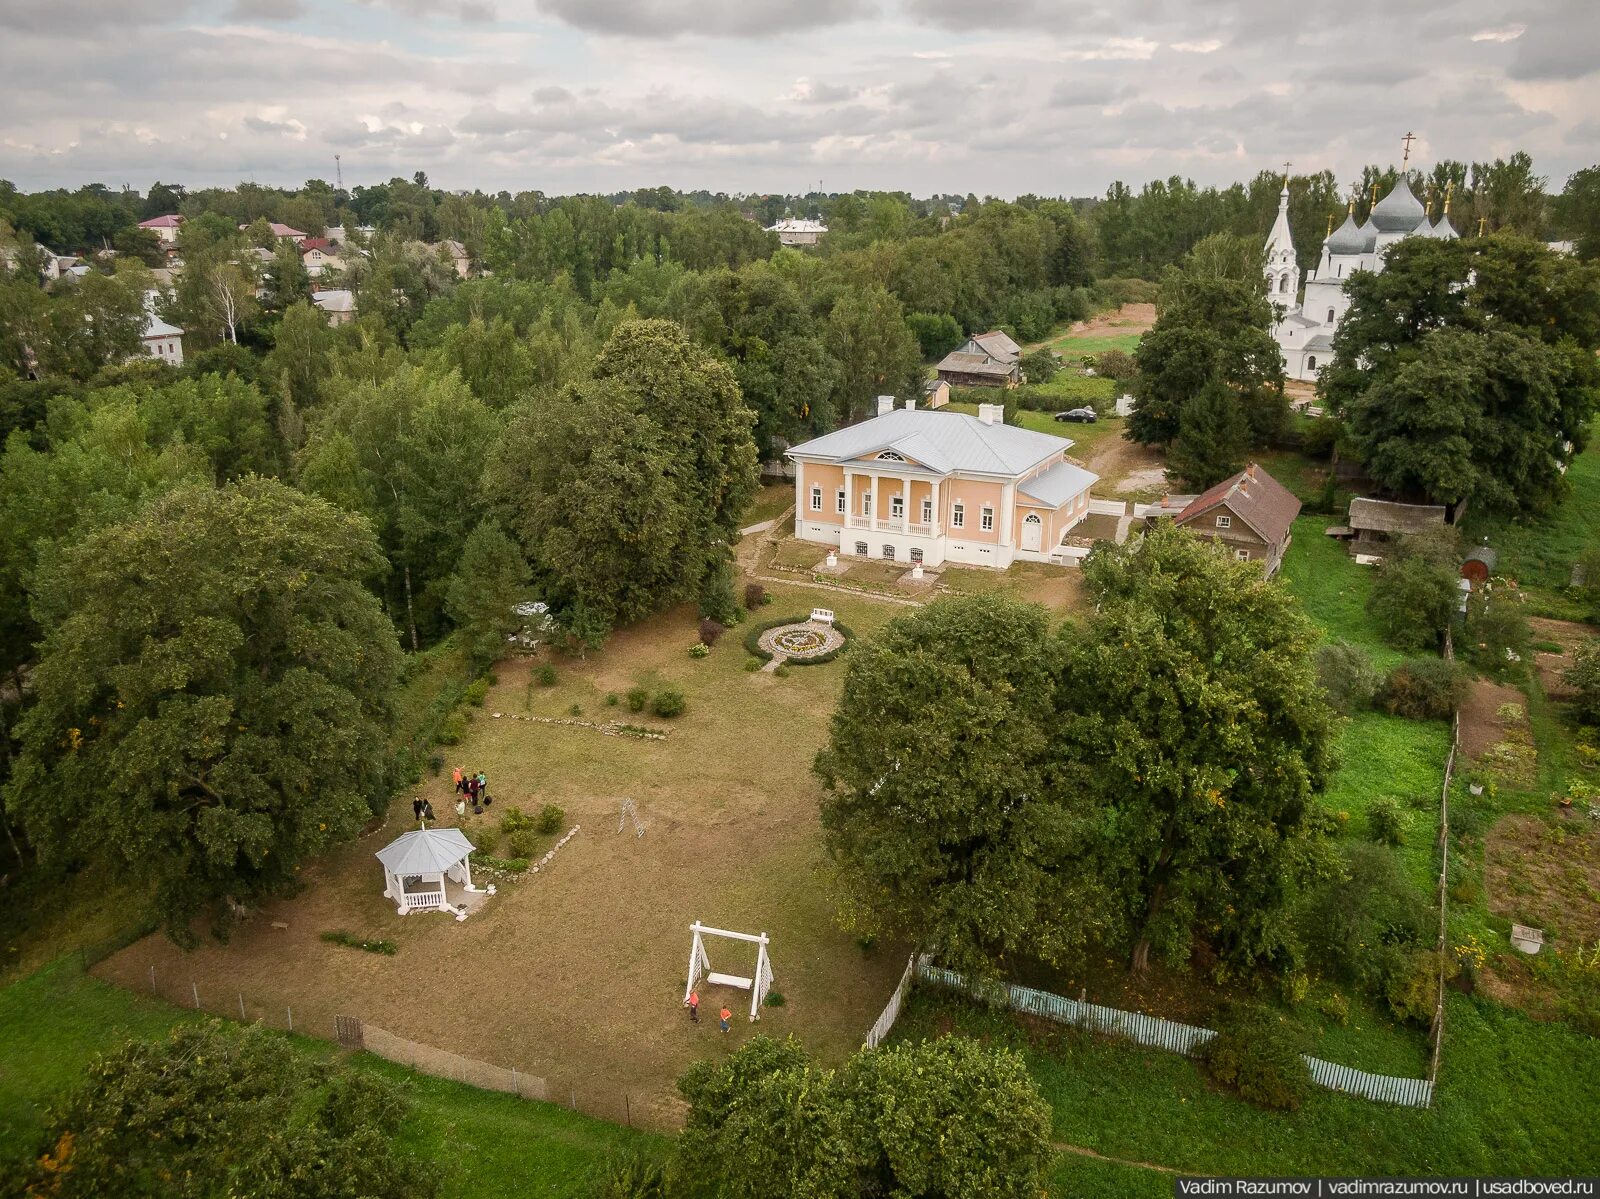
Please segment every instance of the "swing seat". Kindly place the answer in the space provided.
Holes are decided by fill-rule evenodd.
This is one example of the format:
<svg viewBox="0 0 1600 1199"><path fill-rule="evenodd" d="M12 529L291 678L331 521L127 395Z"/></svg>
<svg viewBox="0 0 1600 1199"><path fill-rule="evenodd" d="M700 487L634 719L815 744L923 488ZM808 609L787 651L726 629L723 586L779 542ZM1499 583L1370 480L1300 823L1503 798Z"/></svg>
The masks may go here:
<svg viewBox="0 0 1600 1199"><path fill-rule="evenodd" d="M754 981L748 977L713 972L706 973L705 979L709 984L730 986L749 991Z"/></svg>

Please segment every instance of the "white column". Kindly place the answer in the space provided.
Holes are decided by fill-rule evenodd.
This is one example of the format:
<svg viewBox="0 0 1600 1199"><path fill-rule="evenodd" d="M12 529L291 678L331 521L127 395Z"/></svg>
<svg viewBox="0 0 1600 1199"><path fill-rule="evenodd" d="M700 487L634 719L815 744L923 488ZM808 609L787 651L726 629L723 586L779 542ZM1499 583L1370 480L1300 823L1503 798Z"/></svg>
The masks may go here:
<svg viewBox="0 0 1600 1199"><path fill-rule="evenodd" d="M847 467L843 471L843 485L845 493L845 511L841 515L841 530L847 530L851 527L855 514L854 505L856 501L855 486L856 472ZM844 540L841 533L841 546Z"/></svg>
<svg viewBox="0 0 1600 1199"><path fill-rule="evenodd" d="M933 516L933 531L936 535L942 531L943 513L941 505L941 480L935 479L932 483L932 489L931 493Z"/></svg>
<svg viewBox="0 0 1600 1199"><path fill-rule="evenodd" d="M470 855L462 860L462 862L465 879L465 886L468 891L473 890L473 886L470 871Z"/></svg>
<svg viewBox="0 0 1600 1199"><path fill-rule="evenodd" d="M1001 514L1002 526L999 544L1006 546L1011 546L1015 544L1014 530L1015 502L1015 482L1008 482L1003 487L1002 495Z"/></svg>
<svg viewBox="0 0 1600 1199"><path fill-rule="evenodd" d="M877 532L880 511L879 482L879 476L875 471L871 476L871 485L870 489L871 501L870 527L872 531Z"/></svg>
<svg viewBox="0 0 1600 1199"><path fill-rule="evenodd" d="M805 464L796 462L795 494L795 532L798 537L801 524L807 511L805 499Z"/></svg>

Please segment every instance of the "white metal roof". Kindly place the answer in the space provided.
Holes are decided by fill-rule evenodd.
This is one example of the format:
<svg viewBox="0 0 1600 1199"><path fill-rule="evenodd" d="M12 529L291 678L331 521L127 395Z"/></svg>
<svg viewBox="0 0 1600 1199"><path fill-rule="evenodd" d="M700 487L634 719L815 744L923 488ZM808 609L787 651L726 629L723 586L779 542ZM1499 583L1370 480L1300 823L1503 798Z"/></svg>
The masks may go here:
<svg viewBox="0 0 1600 1199"><path fill-rule="evenodd" d="M1098 480L1099 476L1085 469L1068 462L1062 461L1034 478L1019 483L1019 490L1026 496L1037 500L1053 508L1058 508L1091 486Z"/></svg>
<svg viewBox="0 0 1600 1199"><path fill-rule="evenodd" d="M397 875L413 875L445 872L464 859L476 849L459 829L452 828L428 828L407 832L375 854L388 872Z"/></svg>
<svg viewBox="0 0 1600 1199"><path fill-rule="evenodd" d="M900 408L790 448L789 457L816 457L840 463L889 449L944 475L956 471L1002 475L1020 475L1048 458L1065 453L1074 443L1069 439L997 423L989 425L970 415L942 410L911 410Z"/></svg>

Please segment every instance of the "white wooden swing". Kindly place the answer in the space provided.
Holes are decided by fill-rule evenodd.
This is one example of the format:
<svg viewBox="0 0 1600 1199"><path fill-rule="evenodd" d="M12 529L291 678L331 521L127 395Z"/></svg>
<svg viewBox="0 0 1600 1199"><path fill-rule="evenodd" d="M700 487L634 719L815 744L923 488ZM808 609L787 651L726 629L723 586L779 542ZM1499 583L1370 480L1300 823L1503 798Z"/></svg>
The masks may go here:
<svg viewBox="0 0 1600 1199"><path fill-rule="evenodd" d="M773 980L768 952L769 938L765 933L753 935L704 926L697 921L691 925L692 941L684 1003L686 1007L698 981L703 977L709 984L735 987L753 992L749 1018L752 1022L760 1019L760 1010ZM748 977L712 971L703 940L705 936L723 937L755 944L757 948L757 958L754 976Z"/></svg>

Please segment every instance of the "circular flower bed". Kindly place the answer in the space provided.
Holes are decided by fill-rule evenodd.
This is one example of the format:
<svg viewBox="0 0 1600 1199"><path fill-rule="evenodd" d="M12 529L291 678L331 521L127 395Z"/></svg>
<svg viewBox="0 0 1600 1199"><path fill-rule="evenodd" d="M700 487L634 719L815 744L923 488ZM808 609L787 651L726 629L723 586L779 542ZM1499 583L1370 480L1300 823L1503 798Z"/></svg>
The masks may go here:
<svg viewBox="0 0 1600 1199"><path fill-rule="evenodd" d="M803 621L778 625L760 633L758 644L767 656L802 664L819 659L830 658L845 644L845 634L836 627Z"/></svg>

